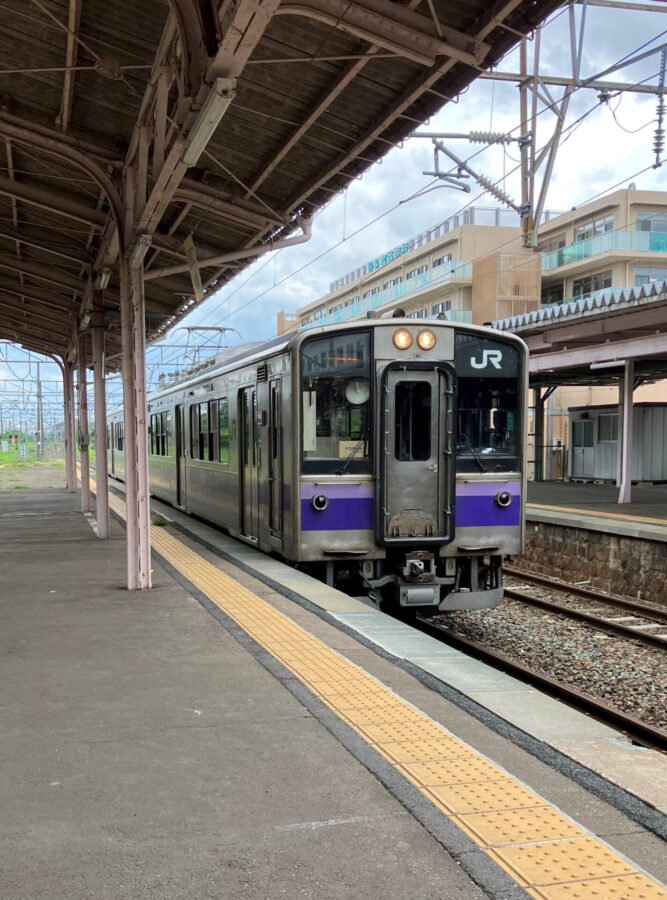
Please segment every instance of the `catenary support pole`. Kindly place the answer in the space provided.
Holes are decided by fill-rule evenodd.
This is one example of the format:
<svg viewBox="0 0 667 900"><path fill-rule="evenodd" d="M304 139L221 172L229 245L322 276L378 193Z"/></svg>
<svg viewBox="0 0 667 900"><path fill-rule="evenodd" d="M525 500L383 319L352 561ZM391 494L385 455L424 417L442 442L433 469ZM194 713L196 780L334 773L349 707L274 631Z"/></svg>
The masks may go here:
<svg viewBox="0 0 667 900"><path fill-rule="evenodd" d="M67 489L69 493L75 493L77 489L76 458L76 437L75 414L74 368L71 362L65 360L63 374L65 405L65 444Z"/></svg>
<svg viewBox="0 0 667 900"><path fill-rule="evenodd" d="M109 519L107 455L107 429L105 383L104 344L104 322L101 314L95 314L92 330L92 346L94 389L96 466L96 504L97 534L98 538L109 538Z"/></svg>
<svg viewBox="0 0 667 900"><path fill-rule="evenodd" d="M88 413L87 384L86 353L86 334L80 334L78 340L78 370L79 392L79 433L81 464L81 513L91 513L90 485L89 446Z"/></svg>
<svg viewBox="0 0 667 900"><path fill-rule="evenodd" d="M622 449L622 460L621 483L619 492L618 503L630 503L632 498L632 472L633 456L632 452L633 436L633 411L634 375L634 360L626 360L625 365L623 391Z"/></svg>
<svg viewBox="0 0 667 900"><path fill-rule="evenodd" d="M534 398L534 466L533 481L543 481L544 430L544 399L541 388L537 388L533 390Z"/></svg>

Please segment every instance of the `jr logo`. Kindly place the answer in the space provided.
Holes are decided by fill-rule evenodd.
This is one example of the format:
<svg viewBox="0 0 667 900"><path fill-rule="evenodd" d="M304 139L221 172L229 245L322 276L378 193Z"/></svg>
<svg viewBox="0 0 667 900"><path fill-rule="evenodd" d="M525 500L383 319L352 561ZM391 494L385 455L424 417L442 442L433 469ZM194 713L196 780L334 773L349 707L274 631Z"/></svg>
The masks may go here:
<svg viewBox="0 0 667 900"><path fill-rule="evenodd" d="M478 361L475 357L471 357L470 362L471 366L476 369L485 369L490 362L496 369L501 369L502 357L502 351L498 350L486 350L482 350L481 360Z"/></svg>

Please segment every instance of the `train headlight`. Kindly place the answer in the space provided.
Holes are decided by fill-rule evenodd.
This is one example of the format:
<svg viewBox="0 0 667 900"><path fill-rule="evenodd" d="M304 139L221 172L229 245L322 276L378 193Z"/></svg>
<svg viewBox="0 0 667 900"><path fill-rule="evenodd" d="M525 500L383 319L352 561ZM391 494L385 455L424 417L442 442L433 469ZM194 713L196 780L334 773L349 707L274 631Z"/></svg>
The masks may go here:
<svg viewBox="0 0 667 900"><path fill-rule="evenodd" d="M320 512L326 510L329 504L328 498L322 494L318 494L312 498L311 502L314 509Z"/></svg>
<svg viewBox="0 0 667 900"><path fill-rule="evenodd" d="M395 347L400 350L408 350L412 344L413 340L412 334L406 329L398 329L393 336L393 342Z"/></svg>
<svg viewBox="0 0 667 900"><path fill-rule="evenodd" d="M510 506L512 502L512 494L508 491L499 491L495 496L495 502L502 508L506 508Z"/></svg>
<svg viewBox="0 0 667 900"><path fill-rule="evenodd" d="M417 343L422 350L429 351L433 349L436 343L436 337L434 333L428 330L424 330L419 333L417 337Z"/></svg>

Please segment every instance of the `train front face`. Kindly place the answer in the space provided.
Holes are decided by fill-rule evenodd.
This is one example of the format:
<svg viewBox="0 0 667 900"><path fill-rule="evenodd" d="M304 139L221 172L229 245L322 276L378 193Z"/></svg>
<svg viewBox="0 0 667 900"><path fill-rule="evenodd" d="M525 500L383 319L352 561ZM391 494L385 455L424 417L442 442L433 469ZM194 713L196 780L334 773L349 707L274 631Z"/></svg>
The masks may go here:
<svg viewBox="0 0 667 900"><path fill-rule="evenodd" d="M502 598L501 556L521 551L523 532L523 448L526 354L521 340L489 330L426 320L385 319L315 332L299 341L297 375L302 442L299 479L299 559L329 563L334 580L359 574L376 599L429 611L494 607Z"/></svg>

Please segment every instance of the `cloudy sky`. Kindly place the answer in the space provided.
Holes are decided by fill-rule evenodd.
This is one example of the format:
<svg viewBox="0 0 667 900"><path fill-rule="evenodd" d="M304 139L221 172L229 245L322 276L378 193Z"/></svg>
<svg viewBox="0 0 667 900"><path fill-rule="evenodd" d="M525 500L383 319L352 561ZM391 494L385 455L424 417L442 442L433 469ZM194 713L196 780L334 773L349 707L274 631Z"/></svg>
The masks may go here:
<svg viewBox="0 0 667 900"><path fill-rule="evenodd" d="M246 341L275 335L275 316L281 308L291 312L327 292L331 282L371 258L454 213L466 205L497 206L496 200L473 186L469 195L443 186L410 200L433 182L422 173L433 168L431 141L413 138L391 152L315 218L311 242L260 259L191 316L185 324L234 326ZM656 96L627 93L600 106L596 90L581 90L572 95L563 140L545 207L564 211L622 183L624 187L638 171L652 165ZM667 41L667 14L588 7L581 77L591 77L643 47L650 49ZM450 103L426 125L429 131L467 133L473 129L518 133L519 114L518 89L512 84L477 80L456 103ZM518 174L512 174L519 156L515 143L506 148L484 148L465 141L451 141L448 146L463 160L475 155L472 165L493 181L504 178L504 189L518 202L521 195ZM568 12L560 12L543 28L541 72L564 77L570 75ZM643 62L606 76L606 80L657 83L660 53ZM666 188L665 167L635 177L637 188ZM538 147L549 137L555 120L549 111L539 116ZM517 72L519 67L517 51L506 58L498 70ZM576 128L569 126L591 110ZM551 88L554 98L560 98L560 88ZM581 6L576 7L577 22L581 17ZM237 342L239 337L231 333L230 342Z"/></svg>
<svg viewBox="0 0 667 900"><path fill-rule="evenodd" d="M442 185L428 191L434 180L422 173L433 168L431 141L413 138L391 152L315 218L310 243L263 257L192 314L183 324L231 327L230 344L274 336L277 311L293 311L325 294L334 279L471 204L495 208L497 201L471 184L470 195ZM667 189L667 166L652 170L656 96L626 93L600 105L595 90L578 90L573 96L545 208L563 211L634 180L638 189ZM667 3L665 14L588 6L581 76L586 79L629 57L667 42ZM449 104L425 126L429 131L448 132L492 131L517 134L519 121L518 89L512 84L478 80L454 103ZM517 146L484 148L461 140L447 143L460 158L471 159L475 168L493 181L501 179L504 190L518 202L520 198ZM543 27L541 73L557 76L570 76L568 13L561 10ZM606 76L606 80L657 84L660 56L658 52L645 61ZM149 349L149 360L166 359L166 371L175 369L183 350ZM538 117L537 143L540 147L549 138L555 119L548 110ZM4 371L0 353L0 391L9 389L15 373L27 374L27 370L14 366L14 373ZM499 71L518 72L518 52L512 53L499 67ZM183 344L184 334L176 331L167 337L166 345ZM112 403L121 396L119 389L114 387ZM560 88L550 89L554 98L560 98ZM159 370L150 366L149 376L156 377ZM581 20L581 6L576 7L577 22ZM47 377L57 377L49 368Z"/></svg>

